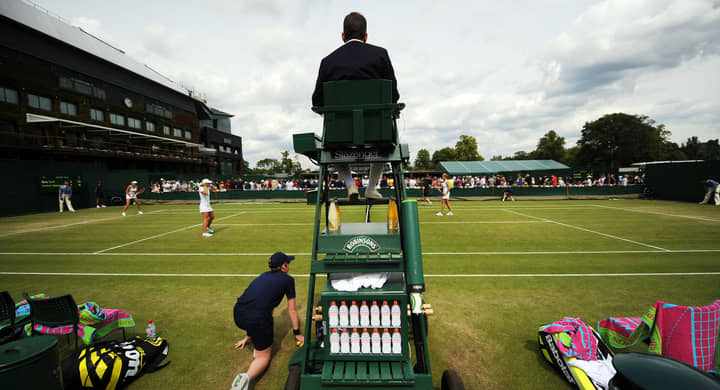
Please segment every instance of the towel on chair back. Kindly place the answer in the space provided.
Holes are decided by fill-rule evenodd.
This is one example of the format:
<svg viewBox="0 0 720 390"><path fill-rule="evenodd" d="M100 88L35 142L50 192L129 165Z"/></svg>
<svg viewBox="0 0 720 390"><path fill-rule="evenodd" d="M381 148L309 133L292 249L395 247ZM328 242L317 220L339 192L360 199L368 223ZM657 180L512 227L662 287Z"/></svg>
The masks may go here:
<svg viewBox="0 0 720 390"><path fill-rule="evenodd" d="M625 348L636 344L640 341L650 338L649 351L681 361L694 366L699 369L710 372L718 371L718 334L720 330L720 299L709 306L697 307L679 306L658 301L641 317L634 317L618 318L610 317L600 321L598 329L602 339L615 348Z"/></svg>

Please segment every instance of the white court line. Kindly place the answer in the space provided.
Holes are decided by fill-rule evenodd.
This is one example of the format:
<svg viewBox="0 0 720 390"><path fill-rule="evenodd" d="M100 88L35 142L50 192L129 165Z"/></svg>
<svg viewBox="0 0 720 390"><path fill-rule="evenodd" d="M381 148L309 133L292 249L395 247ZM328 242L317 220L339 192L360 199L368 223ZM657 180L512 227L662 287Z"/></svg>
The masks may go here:
<svg viewBox="0 0 720 390"><path fill-rule="evenodd" d="M628 277L661 276L711 276L720 275L720 272L686 272L684 273L593 273L588 274L580 273L554 274L427 274L423 277L430 278L509 278L518 277L525 278L568 277ZM110 276L114 277L121 276L126 277L130 276L153 277L257 277L259 274L163 274L141 273L89 273L53 272L0 272L0 275L54 276ZM296 278L309 278L308 274L292 274Z"/></svg>
<svg viewBox="0 0 720 390"><path fill-rule="evenodd" d="M141 239L130 242L94 252L94 254L101 254L108 251L148 240L160 237L181 231L197 227L203 224L195 224L186 227L163 233ZM232 215L217 219L218 221L241 215L246 213L242 212L238 213Z"/></svg>
<svg viewBox="0 0 720 390"><path fill-rule="evenodd" d="M658 215L670 217L684 218L691 219L695 219L705 221L716 222L720 222L720 219L707 218L703 217L699 217L684 215L670 214L658 212L640 210L608 206L596 205L591 205L599 208L611 209L641 213Z"/></svg>
<svg viewBox="0 0 720 390"><path fill-rule="evenodd" d="M527 252L517 251L487 252L423 252L422 254L426 256L449 255L550 255L573 254L632 254L665 253L669 254L678 253L719 253L720 249L688 249L686 250L614 250L604 251L600 250L596 251L531 251ZM159 253L137 252L139 253L125 252L102 253L94 252L0 252L0 256L4 255L7 256L15 255L22 256L269 256L273 253ZM298 256L311 256L311 253L288 253L289 255Z"/></svg>
<svg viewBox="0 0 720 390"><path fill-rule="evenodd" d="M514 224L537 223L547 223L544 221L456 221L452 222L420 222L421 225L428 224ZM213 226L315 226L311 223L262 223L234 224L215 224L214 222Z"/></svg>
<svg viewBox="0 0 720 390"><path fill-rule="evenodd" d="M100 219L90 220L61 225L57 225L28 230L23 231L0 234L0 237L2 237L20 234L33 232L67 227L71 226L87 224L106 221L126 218L128 217L119 216L117 217L113 217ZM144 213L144 215L163 212L165 210L158 210ZM129 217L140 217L137 213L136 215L132 215Z"/></svg>
<svg viewBox="0 0 720 390"><path fill-rule="evenodd" d="M555 221L544 218L532 216L505 209L503 211L531 218L533 218L557 224L563 226L596 234L603 236L636 244L668 252L671 250L664 248L647 244L632 240L596 231Z"/></svg>

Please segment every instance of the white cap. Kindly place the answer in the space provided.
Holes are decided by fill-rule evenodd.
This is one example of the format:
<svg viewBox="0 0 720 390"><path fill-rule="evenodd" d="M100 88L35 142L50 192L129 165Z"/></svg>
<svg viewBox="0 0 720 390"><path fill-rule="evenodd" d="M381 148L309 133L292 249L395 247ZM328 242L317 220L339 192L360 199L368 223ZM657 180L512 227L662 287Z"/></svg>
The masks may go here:
<svg viewBox="0 0 720 390"><path fill-rule="evenodd" d="M212 184L212 181L210 179L204 178L206 179L203 179L201 183L204 184Z"/></svg>
<svg viewBox="0 0 720 390"><path fill-rule="evenodd" d="M137 184L137 181L131 181L131 184Z"/></svg>

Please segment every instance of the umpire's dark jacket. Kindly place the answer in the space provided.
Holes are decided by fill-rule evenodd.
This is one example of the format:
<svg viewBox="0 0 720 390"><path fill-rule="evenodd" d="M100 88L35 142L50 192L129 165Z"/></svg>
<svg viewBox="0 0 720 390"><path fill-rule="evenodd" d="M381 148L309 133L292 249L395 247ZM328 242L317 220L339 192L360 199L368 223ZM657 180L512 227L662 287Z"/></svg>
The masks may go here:
<svg viewBox="0 0 720 390"><path fill-rule="evenodd" d="M346 80L381 79L393 80L393 103L397 102L399 98L396 79L393 67L386 49L354 39L348 41L321 61L316 84L312 97L313 106L320 106L324 105L322 83L329 81Z"/></svg>

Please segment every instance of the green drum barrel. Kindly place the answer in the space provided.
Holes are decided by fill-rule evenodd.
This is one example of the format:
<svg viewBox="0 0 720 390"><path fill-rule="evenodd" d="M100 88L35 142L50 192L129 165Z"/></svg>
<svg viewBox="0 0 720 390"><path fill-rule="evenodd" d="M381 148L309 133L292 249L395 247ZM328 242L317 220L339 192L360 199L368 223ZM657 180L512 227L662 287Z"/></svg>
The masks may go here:
<svg viewBox="0 0 720 390"><path fill-rule="evenodd" d="M59 355L56 336L39 336L29 337L0 346L0 389L7 390L23 390L30 389L59 390L63 389L59 364Z"/></svg>

